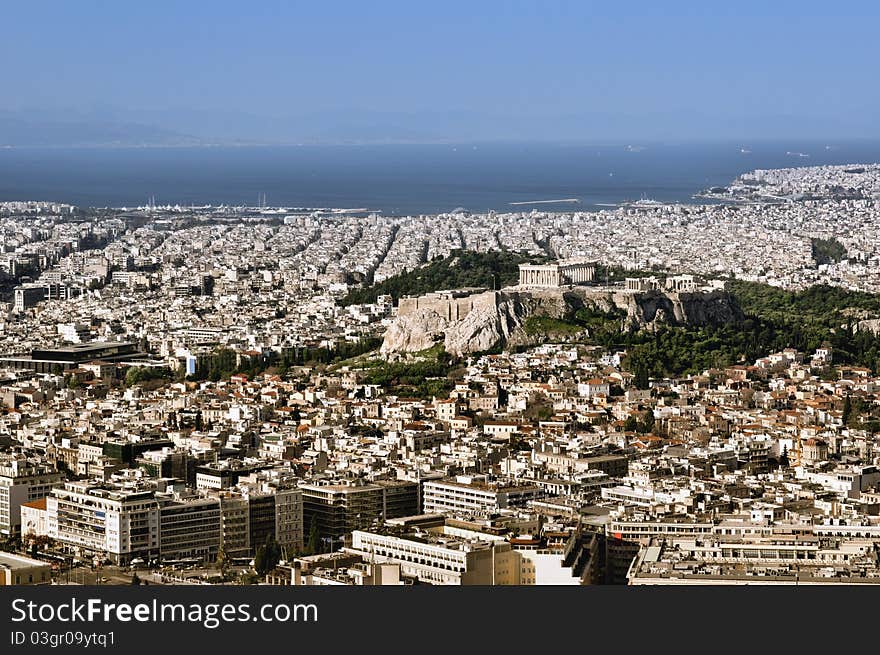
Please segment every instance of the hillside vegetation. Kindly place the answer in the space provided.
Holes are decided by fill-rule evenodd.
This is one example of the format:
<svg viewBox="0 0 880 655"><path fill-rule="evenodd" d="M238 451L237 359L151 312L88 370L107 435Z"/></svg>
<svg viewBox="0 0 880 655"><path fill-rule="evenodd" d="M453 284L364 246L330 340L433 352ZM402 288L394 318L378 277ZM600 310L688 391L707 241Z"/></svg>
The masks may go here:
<svg viewBox="0 0 880 655"><path fill-rule="evenodd" d="M808 354L825 344L830 344L834 349L834 362L869 367L876 373L880 370L880 338L866 331L853 332L854 316L880 316L880 295L846 290L825 285L815 286L800 292L793 292L762 284L732 280L727 287L746 315L742 322L715 327L665 327L652 334L617 334L608 339L629 348L626 365L630 370L656 376L696 373L712 367L723 367L738 363L753 363L755 359L791 346Z"/></svg>
<svg viewBox="0 0 880 655"><path fill-rule="evenodd" d="M454 250L447 257L432 261L416 269L396 275L371 286L353 289L340 302L343 306L375 302L379 295L391 295L396 303L402 296L419 295L439 290L472 287L498 288L517 284L519 279L518 265L525 263L541 263L547 261L546 257L506 251L481 252Z"/></svg>

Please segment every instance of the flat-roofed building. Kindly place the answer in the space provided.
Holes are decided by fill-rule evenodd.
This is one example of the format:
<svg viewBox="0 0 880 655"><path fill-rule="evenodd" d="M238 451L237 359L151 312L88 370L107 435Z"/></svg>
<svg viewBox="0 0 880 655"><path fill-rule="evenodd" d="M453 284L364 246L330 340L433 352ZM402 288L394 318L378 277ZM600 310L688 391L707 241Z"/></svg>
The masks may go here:
<svg viewBox="0 0 880 655"><path fill-rule="evenodd" d="M253 557L260 546L266 543L267 538L273 538L289 555L300 550L304 545L303 514L303 492L298 488L282 488L260 485L241 484L241 487L210 492L219 501L220 513L220 545L228 557Z"/></svg>
<svg viewBox="0 0 880 655"><path fill-rule="evenodd" d="M452 479L430 480L423 482L423 508L425 513L440 513L452 515L472 515L496 513L501 510L526 505L529 501L541 498L545 494L542 488L534 484L496 484L488 483L483 476L459 476Z"/></svg>
<svg viewBox="0 0 880 655"><path fill-rule="evenodd" d="M770 538L758 536L735 540L721 537L700 540L686 539L655 539L641 546L626 576L630 585L697 585L754 584L771 585L880 584L880 570L876 565L875 545L869 540L830 540L791 534L787 539L779 533Z"/></svg>
<svg viewBox="0 0 880 655"><path fill-rule="evenodd" d="M601 471L613 477L622 477L628 474L628 457L622 454L584 455L577 453L570 453L544 445L540 445L533 449L531 459L534 464L545 466L549 471L559 474L570 475L592 471Z"/></svg>
<svg viewBox="0 0 880 655"><path fill-rule="evenodd" d="M303 493L303 510L306 529L310 530L313 521L321 535L325 537L340 538L356 529L369 527L377 521L417 514L419 510L419 492L418 483L404 480L386 480L372 483L305 484L300 487Z"/></svg>
<svg viewBox="0 0 880 655"><path fill-rule="evenodd" d="M160 556L160 521L159 504L152 490L128 490L87 482L68 482L61 488L55 488L47 499L47 530L50 537L60 542L69 553L105 555L116 564L125 565L135 558L149 560Z"/></svg>
<svg viewBox="0 0 880 655"><path fill-rule="evenodd" d="M29 284L16 287L13 292L13 296L14 300L13 305L14 311L18 313L23 312L27 309L35 306L47 297L47 290L46 285L38 284Z"/></svg>
<svg viewBox="0 0 880 655"><path fill-rule="evenodd" d="M26 503L45 498L53 488L62 485L64 475L48 465L36 462L20 456L13 456L0 460L0 533L8 535L19 532L21 524L21 506Z"/></svg>
<svg viewBox="0 0 880 655"><path fill-rule="evenodd" d="M166 559L197 558L207 561L215 560L219 551L221 534L220 507L219 499L213 498L193 498L180 500L171 499L160 501L159 516L159 536L161 557Z"/></svg>
<svg viewBox="0 0 880 655"><path fill-rule="evenodd" d="M517 584L519 579L519 558L508 542L501 540L482 540L424 533L405 533L398 535L355 530L352 535L351 550L360 554L368 561L380 563L391 563L399 565L401 575L417 579L423 583L439 585L508 585Z"/></svg>
<svg viewBox="0 0 880 655"><path fill-rule="evenodd" d="M92 342L51 349L33 349L30 355L7 355L0 357L0 367L4 367L18 370L31 370L41 373L50 373L77 368L83 363L98 360L109 363L125 362L137 359L145 359L147 355L137 350L136 344L129 342Z"/></svg>
<svg viewBox="0 0 880 655"><path fill-rule="evenodd" d="M51 565L46 562L11 553L0 552L0 586L26 585L51 584Z"/></svg>

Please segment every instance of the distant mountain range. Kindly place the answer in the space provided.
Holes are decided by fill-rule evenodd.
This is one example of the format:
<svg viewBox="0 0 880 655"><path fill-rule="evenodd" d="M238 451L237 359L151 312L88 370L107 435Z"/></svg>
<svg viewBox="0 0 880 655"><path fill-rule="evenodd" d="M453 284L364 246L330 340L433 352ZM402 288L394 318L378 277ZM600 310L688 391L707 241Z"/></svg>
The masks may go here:
<svg viewBox="0 0 880 655"><path fill-rule="evenodd" d="M30 117L18 113L0 111L0 146L36 147L119 146L186 146L205 145L205 140L156 126L137 123L73 118L66 120L62 118Z"/></svg>
<svg viewBox="0 0 880 655"><path fill-rule="evenodd" d="M672 111L646 114L617 112L579 111L551 116L534 116L484 113L477 111L374 111L344 108L322 111L294 110L287 114L262 115L222 108L214 110L153 110L104 108L87 111L46 109L0 111L0 146L72 147L77 146L160 146L333 144L425 143L492 141L588 141L593 143L676 140L773 139L832 136L836 138L868 138L878 133L878 125L873 120L861 125L827 118L783 115L728 118Z"/></svg>

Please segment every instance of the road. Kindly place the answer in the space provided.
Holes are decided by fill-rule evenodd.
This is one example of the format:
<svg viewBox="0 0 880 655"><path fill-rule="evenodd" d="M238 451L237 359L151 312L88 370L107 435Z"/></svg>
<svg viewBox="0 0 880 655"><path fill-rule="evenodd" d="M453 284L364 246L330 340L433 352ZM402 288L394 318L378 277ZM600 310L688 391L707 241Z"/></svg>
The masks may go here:
<svg viewBox="0 0 880 655"><path fill-rule="evenodd" d="M131 585L132 573L114 566L102 566L95 570L90 567L81 566L72 568L69 572L66 570L59 572L56 576L56 581L60 584L95 585ZM143 580L144 574L139 574Z"/></svg>

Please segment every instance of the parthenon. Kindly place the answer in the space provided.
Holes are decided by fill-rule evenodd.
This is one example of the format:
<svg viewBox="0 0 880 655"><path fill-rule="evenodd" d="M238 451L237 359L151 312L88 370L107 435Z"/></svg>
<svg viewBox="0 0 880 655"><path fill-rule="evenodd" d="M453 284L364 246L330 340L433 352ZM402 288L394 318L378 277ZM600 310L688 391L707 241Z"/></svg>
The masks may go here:
<svg viewBox="0 0 880 655"><path fill-rule="evenodd" d="M595 262L576 262L570 261L539 265L525 264L519 265L519 286L555 287L592 282L595 276Z"/></svg>

